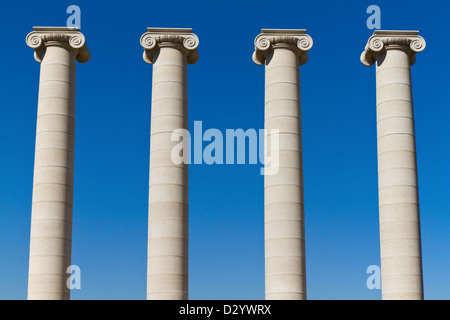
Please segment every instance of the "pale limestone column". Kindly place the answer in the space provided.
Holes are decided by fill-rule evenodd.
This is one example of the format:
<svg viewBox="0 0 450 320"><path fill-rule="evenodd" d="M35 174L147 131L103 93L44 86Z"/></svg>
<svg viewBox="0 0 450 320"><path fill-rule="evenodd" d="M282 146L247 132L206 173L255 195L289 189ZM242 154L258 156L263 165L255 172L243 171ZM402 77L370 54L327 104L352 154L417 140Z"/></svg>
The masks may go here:
<svg viewBox="0 0 450 320"><path fill-rule="evenodd" d="M289 300L306 299L305 244L302 149L301 118L299 78L299 65L305 64L308 58L307 51L311 48L313 43L310 36L305 34L305 30L275 30L263 29L261 34L256 37L253 58L255 63L261 65L265 64L265 128L268 134L273 129L279 130L279 147L277 148L270 144L271 138L270 133L265 137L269 147L267 152L270 157L279 156L279 169L277 173L272 175L265 175L265 283L266 299L270 300L277 299Z"/></svg>
<svg viewBox="0 0 450 320"><path fill-rule="evenodd" d="M375 31L361 57L362 64L370 66L376 62L378 165L380 240L382 286L382 298L387 300L398 299L406 300L423 299L423 283L417 170L413 106L410 66L415 63L415 54L424 50L426 44L423 38L415 31L380 31Z"/></svg>
<svg viewBox="0 0 450 320"><path fill-rule="evenodd" d="M174 29L148 28L148 32L141 37L141 44L145 50L144 55L145 62L153 65L153 74L151 120L150 160L148 249L147 300L188 300L188 164L176 164L171 157L173 147L180 143L171 139L173 131L179 129L188 129L187 70L187 64L195 64L198 60L198 54L196 50L199 43L198 37L192 33L192 29Z"/></svg>
<svg viewBox="0 0 450 320"><path fill-rule="evenodd" d="M35 59L41 63L36 138L31 229L28 289L28 299L42 300L46 299L63 300L70 299L70 291L66 284L68 278L67 269L71 264L72 220L74 151L75 105L75 75L76 59L83 64L89 60L90 54L87 48L84 36L76 29L53 27L37 27L26 37L26 43L35 50Z"/></svg>

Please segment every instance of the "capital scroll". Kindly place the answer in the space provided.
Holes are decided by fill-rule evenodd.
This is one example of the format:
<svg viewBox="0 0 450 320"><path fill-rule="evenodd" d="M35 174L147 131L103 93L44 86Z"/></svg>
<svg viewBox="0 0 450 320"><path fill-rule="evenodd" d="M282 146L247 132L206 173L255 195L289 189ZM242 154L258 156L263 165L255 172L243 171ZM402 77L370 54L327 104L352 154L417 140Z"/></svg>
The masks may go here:
<svg viewBox="0 0 450 320"><path fill-rule="evenodd" d="M376 30L373 35L369 38L364 51L361 55L361 61L364 65L369 66L373 65L376 59L376 55L390 48L400 48L404 50L407 50L411 58L411 65L413 65L415 61L415 54L424 50L426 46L426 42L422 37L418 35L419 31L394 31Z"/></svg>
<svg viewBox="0 0 450 320"><path fill-rule="evenodd" d="M142 35L140 42L144 50L143 58L145 62L152 64L155 62L154 55L155 51L165 44L176 44L187 54L187 62L190 64L194 64L198 61L199 57L197 50L199 43L199 39L192 31L192 29L186 28L148 28L148 32Z"/></svg>
<svg viewBox="0 0 450 320"><path fill-rule="evenodd" d="M308 59L307 51L311 49L313 45L313 41L311 37L306 34L306 30L302 29L295 30L285 29L262 29L262 32L256 37L254 42L255 46L255 50L253 54L253 61L259 65L263 65L266 60L265 55L278 45L289 45L296 50L299 56L299 64L302 65L306 63Z"/></svg>
<svg viewBox="0 0 450 320"><path fill-rule="evenodd" d="M77 60L81 63L89 62L90 57L90 53L86 45L86 41L84 35L75 28L59 27L34 27L32 32L27 35L26 40L27 45L35 50L35 57L36 61L41 62L43 57L43 53L46 46L50 45L55 42L63 43L69 46L69 48L75 52Z"/></svg>

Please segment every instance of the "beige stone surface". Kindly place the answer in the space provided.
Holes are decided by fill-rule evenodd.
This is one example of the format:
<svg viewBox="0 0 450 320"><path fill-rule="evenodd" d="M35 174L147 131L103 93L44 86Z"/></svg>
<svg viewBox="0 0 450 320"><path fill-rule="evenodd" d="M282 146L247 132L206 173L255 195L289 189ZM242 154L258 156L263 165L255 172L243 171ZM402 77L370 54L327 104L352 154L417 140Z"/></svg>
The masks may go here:
<svg viewBox="0 0 450 320"><path fill-rule="evenodd" d="M265 130L279 129L279 145L277 149L268 151L271 155L276 153L279 157L279 169L277 174L265 176L265 282L266 300L278 299L289 300L306 299L305 242L302 149L299 72L299 66L307 62L307 52L312 46L312 38L302 30L295 30L263 29L261 34L256 37L253 59L256 64L265 65ZM270 139L269 133L265 138Z"/></svg>
<svg viewBox="0 0 450 320"><path fill-rule="evenodd" d="M188 300L188 164L175 164L171 158L172 148L180 142L171 140L172 132L177 129L188 129L187 70L187 64L197 63L198 57L197 49L199 41L191 29L172 29L150 28L141 38L141 44L144 49L144 60L153 65L150 156L148 249L147 299L158 300Z"/></svg>
<svg viewBox="0 0 450 320"><path fill-rule="evenodd" d="M380 249L381 258L382 294L382 299L423 299L423 284L420 224L414 122L410 67L415 61L415 54L425 49L425 40L419 36L417 31L375 31L375 32L369 40L365 50L361 56L362 63L368 66L376 63L377 109L378 169L379 191Z"/></svg>
<svg viewBox="0 0 450 320"><path fill-rule="evenodd" d="M50 299L61 300L70 299L70 291L65 283L69 275L65 273L71 264L73 187L75 120L75 79L76 61L88 62L90 55L86 47L84 36L76 30L65 28L36 27L27 37L26 41L29 46L35 50L35 59L41 63L36 140L32 209L28 289L28 299Z"/></svg>

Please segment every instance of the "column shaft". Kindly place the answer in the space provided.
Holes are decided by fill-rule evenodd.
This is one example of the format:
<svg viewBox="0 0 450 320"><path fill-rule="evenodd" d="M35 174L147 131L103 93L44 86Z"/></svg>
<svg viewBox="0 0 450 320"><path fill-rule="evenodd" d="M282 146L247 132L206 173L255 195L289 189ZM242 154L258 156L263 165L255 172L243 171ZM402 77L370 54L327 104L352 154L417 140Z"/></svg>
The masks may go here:
<svg viewBox="0 0 450 320"><path fill-rule="evenodd" d="M279 150L268 149L269 157L278 156L279 160L279 170L276 175L265 175L265 269L266 299L283 299L287 300L306 299L304 223L301 124L299 77L299 54L295 45L275 45L273 50L266 55L265 78L265 128L268 135L271 129L279 129ZM267 142L270 147L271 136L266 136Z"/></svg>
<svg viewBox="0 0 450 320"><path fill-rule="evenodd" d="M377 125L379 189L380 246L382 278L382 293L383 299L423 299L422 266L417 172L413 107L411 85L409 48L398 46L389 48L375 57L377 61L376 73L377 95Z"/></svg>
<svg viewBox="0 0 450 320"><path fill-rule="evenodd" d="M73 190L75 112L75 79L76 57L74 52L66 45L55 41L53 44L49 43L44 50L41 66L37 123L32 210L28 294L28 299L70 299L70 291L65 283L68 277L66 272L71 263L72 215Z"/></svg>
<svg viewBox="0 0 450 320"><path fill-rule="evenodd" d="M188 129L187 116L187 57L178 44L162 45L159 50L155 52L155 59L153 70L152 103L150 159L149 214L148 249L148 267L147 298L174 300L188 298L188 164L177 165L171 160L172 148L180 142L171 140L172 132L177 129Z"/></svg>

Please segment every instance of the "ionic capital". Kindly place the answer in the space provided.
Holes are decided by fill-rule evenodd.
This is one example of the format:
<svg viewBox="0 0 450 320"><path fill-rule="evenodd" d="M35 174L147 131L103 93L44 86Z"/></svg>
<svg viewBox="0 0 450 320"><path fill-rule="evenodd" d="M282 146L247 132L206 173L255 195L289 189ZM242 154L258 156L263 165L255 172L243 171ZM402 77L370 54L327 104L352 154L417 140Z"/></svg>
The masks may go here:
<svg viewBox="0 0 450 320"><path fill-rule="evenodd" d="M302 29L262 29L260 34L256 37L254 42L255 46L255 50L253 54L253 60L256 64L261 65L265 64L266 58L266 54L278 46L289 46L298 52L299 58L299 64L302 65L306 63L308 59L307 51L311 49L313 44L312 38L306 34L306 30Z"/></svg>
<svg viewBox="0 0 450 320"><path fill-rule="evenodd" d="M36 61L41 62L43 53L46 46L53 45L56 43L67 45L69 49L75 52L77 60L81 63L89 62L90 57L90 53L86 45L86 41L84 36L77 28L57 27L34 27L32 32L27 35L26 40L27 45L35 50L35 54L34 54Z"/></svg>
<svg viewBox="0 0 450 320"><path fill-rule="evenodd" d="M369 39L364 51L361 55L361 62L368 67L374 64L376 55L390 49L399 49L407 51L411 58L411 65L413 65L415 61L415 54L424 50L426 46L426 42L422 37L418 35L419 31L398 31L376 30L372 36Z"/></svg>
<svg viewBox="0 0 450 320"><path fill-rule="evenodd" d="M197 50L199 43L198 37L194 34L190 28L148 28L148 32L142 35L140 42L144 50L143 58L145 62L152 64L155 62L154 58L154 54L161 46L168 45L176 45L181 48L181 50L185 52L187 56L187 62L190 64L194 64L198 61L199 57Z"/></svg>

